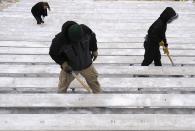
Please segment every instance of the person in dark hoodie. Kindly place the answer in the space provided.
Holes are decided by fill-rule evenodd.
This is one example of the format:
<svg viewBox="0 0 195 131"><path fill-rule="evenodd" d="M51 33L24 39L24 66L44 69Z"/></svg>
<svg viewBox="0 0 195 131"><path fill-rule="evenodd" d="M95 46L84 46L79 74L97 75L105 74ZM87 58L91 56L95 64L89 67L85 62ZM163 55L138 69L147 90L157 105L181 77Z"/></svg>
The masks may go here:
<svg viewBox="0 0 195 131"><path fill-rule="evenodd" d="M48 14L47 13L47 9L51 10L50 9L50 7L48 3L46 2L39 2L33 6L31 10L32 15L33 15L37 22L37 24L45 23L44 22L43 20L42 17L46 17Z"/></svg>
<svg viewBox="0 0 195 131"><path fill-rule="evenodd" d="M168 46L166 38L166 34L167 24L171 23L174 20L178 17L178 15L174 10L172 7L167 7L162 13L158 19L152 24L148 31L148 33L145 38L144 46L145 50L144 59L141 65L143 66L147 66L151 64L154 61L155 66L162 66L161 59L160 47L160 43L162 40L165 44L163 45L167 48L164 50L168 51Z"/></svg>
<svg viewBox="0 0 195 131"><path fill-rule="evenodd" d="M98 74L96 70L93 65L93 61L95 61L98 55L98 52L96 36L95 34L90 28L83 24L80 24L80 25L73 21L68 21L63 24L62 29L60 33L56 35L51 44L49 53L51 57L56 63L60 65L62 70L61 71L59 78L58 91L60 93L66 93L69 85L74 79L73 75L71 73L73 70L76 74L80 73L86 80L93 93L99 93L101 90L100 85L97 78L98 78Z"/></svg>

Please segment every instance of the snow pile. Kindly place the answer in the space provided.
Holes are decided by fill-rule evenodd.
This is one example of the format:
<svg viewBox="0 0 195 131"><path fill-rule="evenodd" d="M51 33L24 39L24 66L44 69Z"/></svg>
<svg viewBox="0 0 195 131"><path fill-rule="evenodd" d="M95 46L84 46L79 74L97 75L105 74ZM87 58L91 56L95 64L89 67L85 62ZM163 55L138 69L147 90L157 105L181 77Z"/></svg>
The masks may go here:
<svg viewBox="0 0 195 131"><path fill-rule="evenodd" d="M0 11L4 9L5 8L6 8L13 3L17 2L19 0L0 0Z"/></svg>

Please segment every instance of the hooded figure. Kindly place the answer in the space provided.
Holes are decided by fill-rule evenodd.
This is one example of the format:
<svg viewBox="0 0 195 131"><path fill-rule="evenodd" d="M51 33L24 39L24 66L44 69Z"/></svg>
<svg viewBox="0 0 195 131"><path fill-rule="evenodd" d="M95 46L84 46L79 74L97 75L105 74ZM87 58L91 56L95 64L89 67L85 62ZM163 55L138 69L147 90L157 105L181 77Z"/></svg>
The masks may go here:
<svg viewBox="0 0 195 131"><path fill-rule="evenodd" d="M100 85L97 79L98 75L98 74L94 67L92 63L96 59L98 54L97 49L97 42L95 34L90 28L83 24L80 25L73 21L67 21L67 22L63 24L62 29L60 33L56 35L52 42L49 53L51 57L55 62L61 66L60 81L58 85L59 91L57 92L62 93L68 92L67 91L67 89L69 85L74 79L74 78L71 73L73 71L78 74L79 73L83 76L84 76L88 84L94 93L99 93L100 91Z"/></svg>
<svg viewBox="0 0 195 131"><path fill-rule="evenodd" d="M47 9L51 10L50 9L50 7L48 3L46 2L39 2L33 6L31 10L31 12L35 18L37 22L37 24L45 23L44 22L41 17L41 16L45 17L49 14L47 14Z"/></svg>
<svg viewBox="0 0 195 131"><path fill-rule="evenodd" d="M162 66L161 61L160 46L159 44L162 40L165 43L165 47L169 47L168 46L165 33L166 33L167 25L168 24L170 23L178 17L178 14L175 12L173 8L169 7L167 7L162 13L158 19L153 23L149 29L145 39L144 46L145 50L144 59L142 63L142 66L147 66L151 64L154 61L155 66Z"/></svg>

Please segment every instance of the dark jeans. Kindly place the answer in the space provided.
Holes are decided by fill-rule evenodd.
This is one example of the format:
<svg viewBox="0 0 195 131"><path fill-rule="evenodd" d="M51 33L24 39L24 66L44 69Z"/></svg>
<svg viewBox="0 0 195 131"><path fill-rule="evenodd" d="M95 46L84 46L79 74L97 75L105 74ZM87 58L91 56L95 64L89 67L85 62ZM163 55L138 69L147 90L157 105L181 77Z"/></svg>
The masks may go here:
<svg viewBox="0 0 195 131"><path fill-rule="evenodd" d="M145 50L144 59L141 65L144 66L148 66L154 61L155 66L162 66L161 61L161 55L159 45L156 45L152 43L144 42L144 46Z"/></svg>
<svg viewBox="0 0 195 131"><path fill-rule="evenodd" d="M37 24L39 24L44 23L44 22L41 17L41 15L37 15L36 13L32 12L32 16L33 15L37 22Z"/></svg>

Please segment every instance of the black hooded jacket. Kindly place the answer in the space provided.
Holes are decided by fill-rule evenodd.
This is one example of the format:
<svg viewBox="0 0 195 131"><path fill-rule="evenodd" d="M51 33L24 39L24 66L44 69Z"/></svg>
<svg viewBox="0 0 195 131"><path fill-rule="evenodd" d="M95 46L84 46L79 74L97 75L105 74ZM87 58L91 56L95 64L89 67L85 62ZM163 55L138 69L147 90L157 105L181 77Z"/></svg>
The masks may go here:
<svg viewBox="0 0 195 131"><path fill-rule="evenodd" d="M50 10L50 7L48 3L46 2L39 2L33 6L31 10L31 11L33 14L33 15L37 16L41 16L41 15L45 17L46 15L47 17L47 9L44 9L44 4L46 7L47 5Z"/></svg>
<svg viewBox="0 0 195 131"><path fill-rule="evenodd" d="M161 14L159 18L152 24L148 31L148 34L146 39L146 43L150 43L148 44L154 46L159 46L160 41L164 40L165 46L168 46L166 38L166 35L167 23L169 20L177 15L173 8L169 7L167 7Z"/></svg>
<svg viewBox="0 0 195 131"><path fill-rule="evenodd" d="M52 41L52 42L49 53L51 57L57 64L61 65L65 62L66 62L74 69L72 70L78 71L82 70L90 66L92 63L91 53L94 51L97 51L97 42L95 34L94 34L90 28L85 25L81 24L82 29L84 33L82 38L81 42L77 43L73 43L69 40L68 35L68 28L72 25L76 24L76 22L72 21L67 21L62 27L62 31L58 34L55 37Z"/></svg>

